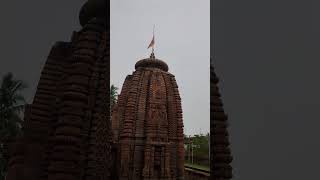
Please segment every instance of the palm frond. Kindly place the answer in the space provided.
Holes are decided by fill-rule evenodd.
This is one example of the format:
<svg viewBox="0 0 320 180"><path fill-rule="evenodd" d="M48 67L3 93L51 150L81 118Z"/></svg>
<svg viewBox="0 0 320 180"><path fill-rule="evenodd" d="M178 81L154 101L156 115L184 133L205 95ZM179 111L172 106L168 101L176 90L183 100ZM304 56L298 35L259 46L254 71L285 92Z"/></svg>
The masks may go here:
<svg viewBox="0 0 320 180"><path fill-rule="evenodd" d="M24 108L26 102L24 97L20 94L21 91L27 87L25 83L23 81L14 79L14 78L13 74L9 72L2 77L0 88L0 137L12 137L16 135L17 135L17 133L21 132L21 127L23 123L23 119L21 117L21 112L23 112Z"/></svg>
<svg viewBox="0 0 320 180"><path fill-rule="evenodd" d="M11 107L10 110L14 112L23 112L24 108L25 108L25 104L19 104L21 105L16 105Z"/></svg>
<svg viewBox="0 0 320 180"><path fill-rule="evenodd" d="M12 93L17 93L15 92L20 91L26 88L27 88L27 86L23 81L19 80L14 80L12 86L13 86L11 90Z"/></svg>

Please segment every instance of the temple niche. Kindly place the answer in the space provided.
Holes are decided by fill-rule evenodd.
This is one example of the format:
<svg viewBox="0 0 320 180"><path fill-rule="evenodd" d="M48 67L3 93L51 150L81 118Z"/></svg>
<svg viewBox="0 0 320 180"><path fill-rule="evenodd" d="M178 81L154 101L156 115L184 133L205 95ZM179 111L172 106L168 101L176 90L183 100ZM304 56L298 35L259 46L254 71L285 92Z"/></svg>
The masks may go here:
<svg viewBox="0 0 320 180"><path fill-rule="evenodd" d="M111 169L110 157L112 140L109 107L109 23L106 18L108 11L106 0L89 0L82 8L79 16L82 27L80 31L74 32L70 42L57 42L52 48L41 74L32 104L28 105L25 112L24 134L15 141L9 148L9 158L7 180L94 180L104 180L111 179Z"/></svg>
<svg viewBox="0 0 320 180"><path fill-rule="evenodd" d="M184 173L184 145L183 124L181 102L177 84L174 76L168 72L168 65L163 61L155 58L153 52L149 58L138 61L135 66L135 70L132 75L127 76L124 83L116 105L112 114L112 123L113 139L116 149L117 166L119 179L146 180L150 180L165 179L169 180L183 179Z"/></svg>

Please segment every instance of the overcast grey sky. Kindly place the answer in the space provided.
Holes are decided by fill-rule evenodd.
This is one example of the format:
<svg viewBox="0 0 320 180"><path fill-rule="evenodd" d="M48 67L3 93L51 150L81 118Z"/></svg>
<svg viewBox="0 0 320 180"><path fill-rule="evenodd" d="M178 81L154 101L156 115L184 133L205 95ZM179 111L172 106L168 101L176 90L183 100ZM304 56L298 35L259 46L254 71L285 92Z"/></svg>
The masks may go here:
<svg viewBox="0 0 320 180"><path fill-rule="evenodd" d="M320 73L319 69L320 65L320 1L274 0L263 1L251 0L217 0L217 58L215 62L217 75L221 78L220 89L229 118L232 150L234 158L235 180L319 180L320 141L316 138L320 137L320 113L320 85L319 81ZM208 0L182 0L160 1L156 1L169 4L167 6L159 5L150 6L155 0L142 3L138 0L132 0L123 5L117 5L120 9L118 18L119 24L111 24L115 27L120 25L126 29L117 28L112 31L112 44L117 39L123 42L120 48L114 49L123 55L116 60L123 63L124 74L120 76L117 84L122 84L125 75L132 73L134 64L139 59L148 56L149 52L146 48L152 36L152 25L156 23L157 43L156 55L167 62L170 67L170 72L176 75L181 91L189 88L181 88L186 86L194 90L195 94L208 94L206 89L201 89L196 86L199 80L190 78L185 84L181 73L197 74L193 72L208 73L196 70L199 68L206 72L208 55L204 48L198 48L207 36L202 37L209 29L195 27L201 23L196 20L197 14L206 12L197 10ZM30 87L26 92L27 99L31 104L43 65L54 42L62 40L69 41L73 30L79 30L78 15L79 9L86 0L30 0L26 1L18 0L0 1L0 19L1 23L0 38L0 75L11 70L17 78L27 81ZM141 12L146 12L144 18L159 19L164 16L165 20L154 22L144 20L134 23L133 8L138 14L138 6ZM189 120L191 125L198 127L197 121L206 122L209 118L204 117ZM204 57L189 56L192 46L192 51L200 49ZM188 17L182 22L173 21L176 17L171 14ZM193 104L192 108L199 107L194 96ZM200 29L197 33L199 40L190 33ZM204 76L202 82L209 82L209 76ZM186 100L183 100L184 111L187 112L186 105ZM112 58L112 68L118 69L114 63ZM186 130L188 124L185 118ZM125 1L118 0L120 4ZM123 22L128 23L126 27ZM149 4L148 8L143 7Z"/></svg>
<svg viewBox="0 0 320 180"><path fill-rule="evenodd" d="M169 72L175 75L179 87L182 103L185 130L185 134L205 133L209 132L210 99L209 74L210 42L210 0L204 0L128 0L111 0L111 83L121 88L126 76L134 71L134 65L139 60L150 56L151 50L146 49L152 38L153 25L155 24L155 53L156 57L165 61L169 67Z"/></svg>
<svg viewBox="0 0 320 180"><path fill-rule="evenodd" d="M70 41L72 32L80 30L80 27L78 17L81 6L84 4L85 0L57 0L53 1L45 0L30 0L26 1L16 0L11 0L9 1L0 1L0 20L1 24L0 37L0 76L7 72L12 72L16 78L24 80L29 85L28 89L24 92L28 103L31 103L35 93L40 74L45 63L48 55L52 47L56 41Z"/></svg>
<svg viewBox="0 0 320 180"><path fill-rule="evenodd" d="M307 180L320 179L319 169L320 155L320 130L320 85L319 81L320 75L320 10L320 1L278 0L259 1L255 0L216 0L215 16L216 34L216 72L221 79L220 88L226 111L229 116L231 142L234 158L234 180Z"/></svg>

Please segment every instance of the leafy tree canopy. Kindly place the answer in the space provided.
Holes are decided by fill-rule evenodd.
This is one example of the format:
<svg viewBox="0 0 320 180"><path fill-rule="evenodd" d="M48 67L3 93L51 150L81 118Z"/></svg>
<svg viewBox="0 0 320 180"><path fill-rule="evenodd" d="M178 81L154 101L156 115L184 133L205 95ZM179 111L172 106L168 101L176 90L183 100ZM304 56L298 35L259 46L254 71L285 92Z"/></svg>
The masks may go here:
<svg viewBox="0 0 320 180"><path fill-rule="evenodd" d="M0 180L3 180L5 176L6 168L8 160L5 154L5 149L7 141L12 138L21 133L21 129L23 121L21 116L24 109L25 103L25 99L21 93L27 86L23 81L15 79L12 73L8 73L3 76L1 80L0 91Z"/></svg>
<svg viewBox="0 0 320 180"><path fill-rule="evenodd" d="M110 105L111 109L114 105L115 103L116 105L118 93L117 90L118 92L118 87L117 87L113 85L111 85L110 90Z"/></svg>

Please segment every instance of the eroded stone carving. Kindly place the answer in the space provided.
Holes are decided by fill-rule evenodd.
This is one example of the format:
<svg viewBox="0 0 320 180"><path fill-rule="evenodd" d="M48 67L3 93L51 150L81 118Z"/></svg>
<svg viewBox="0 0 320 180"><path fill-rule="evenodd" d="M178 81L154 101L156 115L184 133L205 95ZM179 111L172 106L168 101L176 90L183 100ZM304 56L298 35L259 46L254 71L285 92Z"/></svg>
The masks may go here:
<svg viewBox="0 0 320 180"><path fill-rule="evenodd" d="M128 76L125 81L119 97L118 103L112 114L112 120L114 136L113 139L123 147L119 149L117 156L121 159L119 175L120 179L148 180L167 179L182 179L184 175L184 158L183 135L183 128L181 102L176 82L174 76L168 73L168 67L166 63L155 58L153 53L150 58L138 61L135 66L136 70L133 74ZM133 147L129 150L126 146Z"/></svg>
<svg viewBox="0 0 320 180"><path fill-rule="evenodd" d="M98 2L107 4L104 0L91 0L84 7L80 16L82 28L79 32L74 32L71 42L59 42L54 45L50 53L42 71L35 96L32 104L28 106L25 116L24 135L11 145L10 150L11 155L6 180L20 180L24 179L37 180L59 180L63 179L72 180L88 180L95 179L106 180L111 178L110 171L111 133L111 127L109 119L109 68L109 31L107 26L106 16L102 14L106 12L106 6L102 6L96 11ZM101 14L96 12L104 12Z"/></svg>
<svg viewBox="0 0 320 180"><path fill-rule="evenodd" d="M210 137L211 151L210 158L211 166L210 164L211 173L210 175L212 179L217 180L228 180L232 178L232 169L231 164L232 160L231 151L229 145L229 134L227 128L227 116L224 111L222 101L220 97L221 96L218 88L218 84L219 80L214 71L212 63L210 67L211 79L211 97L210 106L212 114L210 116L210 120L211 132Z"/></svg>

